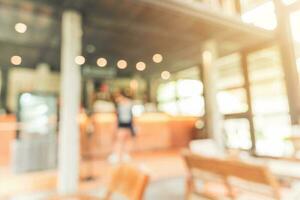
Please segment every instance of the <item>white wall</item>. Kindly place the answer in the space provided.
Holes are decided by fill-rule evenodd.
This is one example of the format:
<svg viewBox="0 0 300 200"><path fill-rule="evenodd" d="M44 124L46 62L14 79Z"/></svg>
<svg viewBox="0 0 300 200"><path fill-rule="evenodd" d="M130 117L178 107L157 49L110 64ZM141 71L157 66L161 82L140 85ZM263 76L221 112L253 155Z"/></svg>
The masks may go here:
<svg viewBox="0 0 300 200"><path fill-rule="evenodd" d="M36 70L32 69L20 68L15 67L10 69L9 77L8 94L8 106L12 111L16 111L17 102L18 94L21 92L30 92L34 91L49 92L53 92L58 94L60 86L60 78L59 73L54 73L48 70L45 66L39 66Z"/></svg>

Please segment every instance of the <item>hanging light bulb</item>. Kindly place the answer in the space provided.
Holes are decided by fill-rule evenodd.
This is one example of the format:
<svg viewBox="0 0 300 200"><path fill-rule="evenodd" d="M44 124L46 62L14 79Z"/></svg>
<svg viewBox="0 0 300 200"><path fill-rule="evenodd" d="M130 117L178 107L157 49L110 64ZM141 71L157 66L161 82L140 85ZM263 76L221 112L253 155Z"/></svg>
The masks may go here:
<svg viewBox="0 0 300 200"><path fill-rule="evenodd" d="M85 62L85 57L83 56L76 56L75 59L75 63L79 65L83 65Z"/></svg>
<svg viewBox="0 0 300 200"><path fill-rule="evenodd" d="M15 30L19 33L25 33L27 30L27 25L23 23L16 23L15 26Z"/></svg>
<svg viewBox="0 0 300 200"><path fill-rule="evenodd" d="M11 63L14 65L20 65L22 62L22 57L18 56L19 55L15 55L11 57Z"/></svg>
<svg viewBox="0 0 300 200"><path fill-rule="evenodd" d="M119 60L117 63L117 65L119 69L123 69L127 68L127 62L124 60Z"/></svg>
<svg viewBox="0 0 300 200"><path fill-rule="evenodd" d="M158 54L154 54L152 58L153 62L157 63L161 63L163 60L163 56L162 55L157 53Z"/></svg>
<svg viewBox="0 0 300 200"><path fill-rule="evenodd" d="M163 71L161 74L161 78L164 80L168 80L171 76L170 72L168 71Z"/></svg>
<svg viewBox="0 0 300 200"><path fill-rule="evenodd" d="M100 67L105 67L107 64L107 60L104 58L98 58L97 61L97 65Z"/></svg>
<svg viewBox="0 0 300 200"><path fill-rule="evenodd" d="M144 71L146 68L146 64L143 62L138 62L136 65L136 69L139 71Z"/></svg>

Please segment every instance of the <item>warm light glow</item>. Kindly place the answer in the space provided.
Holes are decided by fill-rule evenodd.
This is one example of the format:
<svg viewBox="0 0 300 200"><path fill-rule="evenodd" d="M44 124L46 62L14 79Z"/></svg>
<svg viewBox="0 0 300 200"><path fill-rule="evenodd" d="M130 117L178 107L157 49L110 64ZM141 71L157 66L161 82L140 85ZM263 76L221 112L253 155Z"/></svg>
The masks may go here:
<svg viewBox="0 0 300 200"><path fill-rule="evenodd" d="M119 69L123 69L127 68L127 62L124 60L119 60L117 64L117 65Z"/></svg>
<svg viewBox="0 0 300 200"><path fill-rule="evenodd" d="M248 108L247 104L240 99L242 99L241 94L236 91L232 92L224 91L220 91L217 95L218 104L220 108L221 113L225 114L232 113L239 111L246 111Z"/></svg>
<svg viewBox="0 0 300 200"><path fill-rule="evenodd" d="M15 24L15 30L19 33L25 33L27 30L27 25L23 23L19 23Z"/></svg>
<svg viewBox="0 0 300 200"><path fill-rule="evenodd" d="M161 78L165 80L168 80L169 79L171 75L169 71L163 71L161 74Z"/></svg>
<svg viewBox="0 0 300 200"><path fill-rule="evenodd" d="M157 90L157 94L158 110L165 112L172 115L178 115L180 114L190 116L204 116L204 99L202 95L203 91L202 85L200 81L198 80L181 79L177 81L168 81L164 84L160 84Z"/></svg>
<svg viewBox="0 0 300 200"><path fill-rule="evenodd" d="M81 56L76 56L75 61L75 63L79 65L83 65L85 62L85 57Z"/></svg>
<svg viewBox="0 0 300 200"><path fill-rule="evenodd" d="M300 15L300 11L298 11L293 13L292 12L290 19L291 29L293 38L296 42L300 43L300 30L299 23Z"/></svg>
<svg viewBox="0 0 300 200"><path fill-rule="evenodd" d="M163 60L163 56L160 54L156 54L152 56L154 57L152 58L155 63L161 63Z"/></svg>
<svg viewBox="0 0 300 200"><path fill-rule="evenodd" d="M244 13L242 16L242 20L247 23L253 24L253 25L269 30L273 30L276 28L277 24L277 22L275 12L275 7L273 2L271 1L267 1L267 2L260 5L249 11Z"/></svg>
<svg viewBox="0 0 300 200"><path fill-rule="evenodd" d="M138 86L138 81L134 79L130 81L130 88L133 90L137 90Z"/></svg>
<svg viewBox="0 0 300 200"><path fill-rule="evenodd" d="M14 55L16 56L12 56L11 59L11 63L14 65L20 65L22 62L22 58L20 56Z"/></svg>
<svg viewBox="0 0 300 200"><path fill-rule="evenodd" d="M97 65L100 67L105 67L107 64L107 60L104 58L98 58L97 61Z"/></svg>
<svg viewBox="0 0 300 200"><path fill-rule="evenodd" d="M146 64L143 62L138 62L136 65L136 69L139 71L144 71L146 68Z"/></svg>
<svg viewBox="0 0 300 200"><path fill-rule="evenodd" d="M211 63L212 61L212 53L209 51L204 51L202 55L204 65L207 65Z"/></svg>

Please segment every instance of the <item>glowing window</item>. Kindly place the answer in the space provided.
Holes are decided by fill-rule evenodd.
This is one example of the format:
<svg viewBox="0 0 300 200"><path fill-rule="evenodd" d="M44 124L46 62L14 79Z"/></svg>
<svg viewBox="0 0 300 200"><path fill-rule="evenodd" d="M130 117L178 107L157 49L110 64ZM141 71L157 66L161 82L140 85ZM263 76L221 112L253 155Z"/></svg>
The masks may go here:
<svg viewBox="0 0 300 200"><path fill-rule="evenodd" d="M272 1L268 1L265 3L261 4L254 8L246 12L242 15L242 20L247 23L252 24L259 27L270 30L274 30L276 28L277 24L277 22L275 12L275 7L273 2Z"/></svg>

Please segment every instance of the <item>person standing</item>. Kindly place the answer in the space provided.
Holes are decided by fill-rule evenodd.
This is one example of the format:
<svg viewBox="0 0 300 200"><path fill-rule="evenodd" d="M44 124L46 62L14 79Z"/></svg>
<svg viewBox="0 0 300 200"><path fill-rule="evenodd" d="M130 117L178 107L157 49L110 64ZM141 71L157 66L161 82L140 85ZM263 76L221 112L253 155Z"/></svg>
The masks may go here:
<svg viewBox="0 0 300 200"><path fill-rule="evenodd" d="M117 139L114 149L114 153L109 157L109 161L114 162L130 161L129 150L129 145L130 141L135 135L134 129L133 126L133 114L132 112L133 102L130 96L125 90L121 90L116 96L115 99L117 115L118 122Z"/></svg>

